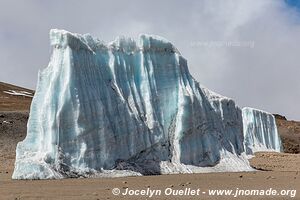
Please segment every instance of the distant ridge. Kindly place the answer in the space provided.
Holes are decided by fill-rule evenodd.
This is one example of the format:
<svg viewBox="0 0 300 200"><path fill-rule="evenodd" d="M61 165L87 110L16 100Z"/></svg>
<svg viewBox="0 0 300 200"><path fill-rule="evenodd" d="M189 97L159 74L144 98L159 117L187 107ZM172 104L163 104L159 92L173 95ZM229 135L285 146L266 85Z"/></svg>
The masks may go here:
<svg viewBox="0 0 300 200"><path fill-rule="evenodd" d="M278 130L279 133L282 140L283 148L284 152L286 153L290 153L299 154L300 152L300 122L295 121L286 119L286 117L278 114L275 114L276 122Z"/></svg>
<svg viewBox="0 0 300 200"><path fill-rule="evenodd" d="M10 84L2 82L0 82L0 111L29 111L32 98L34 94L34 91L26 88L17 86Z"/></svg>

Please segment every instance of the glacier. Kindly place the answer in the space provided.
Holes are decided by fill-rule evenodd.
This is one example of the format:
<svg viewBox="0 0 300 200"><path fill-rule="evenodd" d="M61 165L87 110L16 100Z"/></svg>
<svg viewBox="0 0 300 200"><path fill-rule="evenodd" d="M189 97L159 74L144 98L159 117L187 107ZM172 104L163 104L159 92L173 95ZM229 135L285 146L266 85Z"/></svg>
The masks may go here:
<svg viewBox="0 0 300 200"><path fill-rule="evenodd" d="M282 152L282 147L281 140L278 133L275 117L271 114L267 112L256 109L246 107L242 109L243 122L244 138L244 142L246 154L252 155L254 153L260 151L271 151Z"/></svg>
<svg viewBox="0 0 300 200"><path fill-rule="evenodd" d="M44 179L74 177L112 177L119 176L223 171L247 171L252 170L246 157L244 138L243 112L232 99L217 94L200 85L190 74L186 60L171 42L159 36L142 34L137 40L124 37L117 37L113 42L106 44L88 34L81 35L62 30L52 29L50 33L50 41L53 51L48 67L39 72L37 86L31 107L26 138L17 144L15 167L12 179ZM250 131L258 130L249 128L246 135L248 148L258 142L251 142L251 134L265 142L275 142L270 140L265 140L270 132L256 134ZM275 129L275 124L264 122L270 118L261 116L260 122ZM275 143L270 148L277 148L279 144ZM254 119L259 115L253 114Z"/></svg>

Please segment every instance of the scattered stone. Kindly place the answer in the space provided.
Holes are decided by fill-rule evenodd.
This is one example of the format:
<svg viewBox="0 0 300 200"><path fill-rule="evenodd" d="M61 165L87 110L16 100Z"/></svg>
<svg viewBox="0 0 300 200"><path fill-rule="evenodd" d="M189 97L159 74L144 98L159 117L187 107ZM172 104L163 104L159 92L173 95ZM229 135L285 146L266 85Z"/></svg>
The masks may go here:
<svg viewBox="0 0 300 200"><path fill-rule="evenodd" d="M272 176L268 176L267 179L274 179L276 178Z"/></svg>

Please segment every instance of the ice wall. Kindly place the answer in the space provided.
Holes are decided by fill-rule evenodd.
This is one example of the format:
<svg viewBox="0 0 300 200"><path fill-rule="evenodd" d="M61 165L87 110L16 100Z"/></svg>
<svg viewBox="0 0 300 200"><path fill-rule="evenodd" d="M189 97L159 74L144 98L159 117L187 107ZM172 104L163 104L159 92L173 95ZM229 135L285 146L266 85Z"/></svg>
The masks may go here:
<svg viewBox="0 0 300 200"><path fill-rule="evenodd" d="M258 151L275 151L280 152L282 149L281 140L278 133L275 118L272 114L259 110L247 107L242 109L243 121L243 125L245 141L244 140L245 146L245 150L247 154L252 154Z"/></svg>
<svg viewBox="0 0 300 200"><path fill-rule="evenodd" d="M113 172L109 176L115 176L123 172L127 175L193 172L210 171L231 171L250 170L248 162L242 155L244 151L242 116L241 110L236 106L233 100L214 93L200 86L189 73L187 62L170 42L158 36L141 35L136 43L133 39L121 37L107 45L89 35L80 35L61 30L50 30L50 39L53 51L49 66L40 72L35 95L32 102L26 139L17 145L15 168L13 175L13 179L41 179L101 175Z"/></svg>

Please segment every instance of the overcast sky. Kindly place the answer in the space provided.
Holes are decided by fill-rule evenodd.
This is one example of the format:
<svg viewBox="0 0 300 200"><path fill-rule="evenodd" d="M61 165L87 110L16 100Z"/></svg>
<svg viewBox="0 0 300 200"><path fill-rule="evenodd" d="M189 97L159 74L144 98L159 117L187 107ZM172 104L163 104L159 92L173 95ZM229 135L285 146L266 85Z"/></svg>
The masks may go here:
<svg viewBox="0 0 300 200"><path fill-rule="evenodd" d="M34 89L36 85L38 70L46 67L49 61L51 49L49 45L49 31L52 27L79 33L89 33L102 40L109 42L119 35L131 36L136 38L140 33L147 33L160 35L172 41L182 54L188 61L191 73L199 82L210 89L223 95L235 99L239 106L249 106L285 115L290 119L300 120L300 109L299 105L300 89L300 0L226 0L165 1L161 0L141 1L97 1L87 0L83 1L41 0L0 0L0 81L6 82Z"/></svg>

